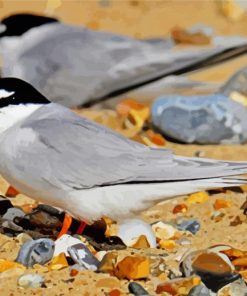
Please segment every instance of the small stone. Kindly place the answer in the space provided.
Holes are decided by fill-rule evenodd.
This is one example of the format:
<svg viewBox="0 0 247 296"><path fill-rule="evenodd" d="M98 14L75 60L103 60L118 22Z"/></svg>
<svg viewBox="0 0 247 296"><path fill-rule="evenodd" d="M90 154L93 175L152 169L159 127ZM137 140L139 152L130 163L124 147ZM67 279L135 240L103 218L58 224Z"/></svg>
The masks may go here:
<svg viewBox="0 0 247 296"><path fill-rule="evenodd" d="M185 246L191 245L191 241L188 239L184 237L181 238L175 242L180 245Z"/></svg>
<svg viewBox="0 0 247 296"><path fill-rule="evenodd" d="M219 211L214 211L211 217L211 219L215 221L216 222L218 222L222 220L225 215L223 212Z"/></svg>
<svg viewBox="0 0 247 296"><path fill-rule="evenodd" d="M188 209L187 205L183 204L179 204L175 206L173 210L174 215L175 214L180 213L186 213Z"/></svg>
<svg viewBox="0 0 247 296"><path fill-rule="evenodd" d="M88 270L94 270L94 271L98 269L99 263L98 259L95 257L83 243L79 243L69 247L68 250L67 250L70 256L73 260L76 263Z"/></svg>
<svg viewBox="0 0 247 296"><path fill-rule="evenodd" d="M9 220L5 220L7 221L2 222L2 226L5 232L6 233L10 232L11 233L16 233L24 231L22 230L24 229L20 226L16 224L13 221Z"/></svg>
<svg viewBox="0 0 247 296"><path fill-rule="evenodd" d="M181 231L188 231L192 233L192 234L196 234L200 229L200 224L196 219L192 219L190 220L186 220L177 225L177 228Z"/></svg>
<svg viewBox="0 0 247 296"><path fill-rule="evenodd" d="M111 291L108 293L108 296L121 296L121 292L117 289L115 289Z"/></svg>
<svg viewBox="0 0 247 296"><path fill-rule="evenodd" d="M53 256L54 250L54 242L50 239L39 239L37 240L31 240L22 245L17 257L16 262L20 263L28 267L32 267L33 265L37 263L42 265L49 261L50 261Z"/></svg>
<svg viewBox="0 0 247 296"><path fill-rule="evenodd" d="M234 227L243 223L243 222L240 218L239 216L236 216L233 221L230 222L230 226L233 226Z"/></svg>
<svg viewBox="0 0 247 296"><path fill-rule="evenodd" d="M173 250L176 246L176 242L173 240L160 240L159 243L160 248L168 250Z"/></svg>
<svg viewBox="0 0 247 296"><path fill-rule="evenodd" d="M237 280L236 280L220 289L217 294L219 296L223 296L227 295L232 296L246 296L247 294L247 288L246 284L242 278L241 278Z"/></svg>
<svg viewBox="0 0 247 296"><path fill-rule="evenodd" d="M149 293L139 284L135 282L131 282L130 284L129 282L128 288L130 293L134 294L136 296L149 296Z"/></svg>
<svg viewBox="0 0 247 296"><path fill-rule="evenodd" d="M234 265L235 266L243 267L247 267L247 257L245 256L246 257L242 257L234 259L232 262Z"/></svg>
<svg viewBox="0 0 247 296"><path fill-rule="evenodd" d="M194 204L199 203L199 204L207 202L209 198L209 196L207 192L197 192L192 194L187 198L187 202L190 204Z"/></svg>
<svg viewBox="0 0 247 296"><path fill-rule="evenodd" d="M209 296L211 295L209 289L203 284L199 284L201 285L194 286L189 292L188 296Z"/></svg>
<svg viewBox="0 0 247 296"><path fill-rule="evenodd" d="M81 240L70 235L66 234L65 234L55 241L54 257L60 254L61 253L65 253L66 256L69 256L68 249L70 247L77 244L83 244Z"/></svg>
<svg viewBox="0 0 247 296"><path fill-rule="evenodd" d="M146 278L149 276L149 270L150 266L148 258L141 256L136 256L126 256L123 260L118 263L114 270L115 275L120 279L125 278L134 280Z"/></svg>
<svg viewBox="0 0 247 296"><path fill-rule="evenodd" d="M145 249L150 248L149 242L148 241L145 235L141 235L137 240L132 246L132 248L141 249Z"/></svg>
<svg viewBox="0 0 247 296"><path fill-rule="evenodd" d="M120 237L126 246L133 246L138 240L142 235L146 237L148 243L151 248L155 248L156 246L156 240L154 232L151 226L147 223L140 219L130 219L132 220L127 220L120 224L117 236Z"/></svg>
<svg viewBox="0 0 247 296"><path fill-rule="evenodd" d="M109 252L105 254L98 267L98 271L105 273L114 274L114 269L117 262L118 254L117 252L113 251L114 252Z"/></svg>
<svg viewBox="0 0 247 296"><path fill-rule="evenodd" d="M157 222L153 224L152 223L152 228L156 236L156 238L166 240L166 239L170 239L174 237L177 231L178 230L171 225L160 221L161 222Z"/></svg>
<svg viewBox="0 0 247 296"><path fill-rule="evenodd" d="M163 284L159 284L157 287L155 292L158 294L160 294L164 292L168 293L168 294L173 296L177 295L177 290L169 283L165 283Z"/></svg>
<svg viewBox="0 0 247 296"><path fill-rule="evenodd" d="M10 269L16 269L16 268L24 270L27 268L21 264L17 263L17 262L1 259L0 260L0 273Z"/></svg>
<svg viewBox="0 0 247 296"><path fill-rule="evenodd" d="M215 210L218 210L223 208L227 208L231 207L231 202L224 199L216 199L215 204L214 202L214 206Z"/></svg>
<svg viewBox="0 0 247 296"><path fill-rule="evenodd" d="M22 233L18 234L16 238L19 242L21 244L23 244L28 241L33 240L32 237L25 233Z"/></svg>
<svg viewBox="0 0 247 296"><path fill-rule="evenodd" d="M24 217L25 215L25 213L21 210L17 208L11 207L13 208L9 208L5 214L3 215L2 219L10 221L14 221L15 217Z"/></svg>
<svg viewBox="0 0 247 296"><path fill-rule="evenodd" d="M68 263L66 257L64 253L62 253L57 256L55 256L49 264L49 269L52 270L59 270L68 266Z"/></svg>
<svg viewBox="0 0 247 296"><path fill-rule="evenodd" d="M0 195L0 214L1 216L5 214L8 210L8 209L13 208L13 206L10 201L6 198L4 196Z"/></svg>
<svg viewBox="0 0 247 296"><path fill-rule="evenodd" d="M75 268L70 268L70 276L74 277L75 276L80 272ZM79 265L78 264L78 266L79 266Z"/></svg>
<svg viewBox="0 0 247 296"><path fill-rule="evenodd" d="M18 285L24 288L31 288L36 289L42 287L43 283L44 285L44 280L43 276L42 276L38 274L23 274L18 280Z"/></svg>

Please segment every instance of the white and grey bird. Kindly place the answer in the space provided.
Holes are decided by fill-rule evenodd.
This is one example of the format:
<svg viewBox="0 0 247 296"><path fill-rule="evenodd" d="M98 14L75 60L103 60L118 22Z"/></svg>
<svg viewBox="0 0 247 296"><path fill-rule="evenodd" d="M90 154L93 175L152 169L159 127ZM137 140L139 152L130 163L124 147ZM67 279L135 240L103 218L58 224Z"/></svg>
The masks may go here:
<svg viewBox="0 0 247 296"><path fill-rule="evenodd" d="M21 80L13 78L1 78L0 85L0 174L19 191L41 202L63 209L75 217L90 223L104 215L118 219L125 218L150 206L160 201L180 195L212 188L227 186L235 186L246 183L246 181L232 176L247 173L247 162L232 162L176 156L169 150L151 148L128 139L94 122L79 116L67 108L58 104L49 102L45 97L29 84Z"/></svg>
<svg viewBox="0 0 247 296"><path fill-rule="evenodd" d="M3 62L2 71L2 77L15 77L20 78L30 83L52 101L70 107L76 107L112 95L116 95L150 82L190 67L228 50L247 44L247 39L240 37L213 37L211 47L182 48L174 50L174 42L169 38L157 39L146 39L140 40L114 33L90 30L81 26L74 26L60 22L56 19L29 14L17 14L2 19L0 26L0 52ZM165 94L167 86L162 80L158 95ZM157 91L151 87L152 95L157 95ZM177 79L176 83L180 85L181 81ZM188 86L194 85L189 80Z"/></svg>

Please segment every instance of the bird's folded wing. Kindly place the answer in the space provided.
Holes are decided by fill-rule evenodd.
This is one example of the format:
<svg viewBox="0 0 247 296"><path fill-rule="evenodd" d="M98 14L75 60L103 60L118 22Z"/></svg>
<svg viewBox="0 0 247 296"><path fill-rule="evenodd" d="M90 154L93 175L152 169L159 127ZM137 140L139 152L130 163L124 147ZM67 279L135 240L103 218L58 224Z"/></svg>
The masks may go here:
<svg viewBox="0 0 247 296"><path fill-rule="evenodd" d="M243 173L247 173L247 163L235 162L229 162L180 157L173 156L169 150L153 149L127 139L104 127L88 120L80 117L68 109L56 104L51 104L37 110L21 126L20 131L28 128L32 130L36 136L30 145L28 151L26 147L19 147L18 163L22 162L23 169L26 171L30 170L32 174L36 174L55 186L66 186L72 189L80 189L133 182L151 182L189 180L205 178L229 176ZM25 161L25 159L35 159L35 167L29 161Z"/></svg>

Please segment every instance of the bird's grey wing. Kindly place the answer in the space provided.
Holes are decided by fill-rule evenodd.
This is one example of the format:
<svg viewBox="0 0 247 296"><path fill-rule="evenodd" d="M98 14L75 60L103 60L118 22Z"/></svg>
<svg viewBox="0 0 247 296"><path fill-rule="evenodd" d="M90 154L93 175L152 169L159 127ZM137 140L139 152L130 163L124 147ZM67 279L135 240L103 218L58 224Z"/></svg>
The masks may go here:
<svg viewBox="0 0 247 296"><path fill-rule="evenodd" d="M7 47L3 55L4 63L3 76L13 76L29 82L53 101L71 107L81 105L92 100L99 99L115 91L120 90L124 91L128 88L161 77L205 59L228 48L228 43L223 46L215 46L211 48L172 50L172 42L162 41L144 41L107 32L96 32L85 28L72 26L60 23L54 23L31 29L22 36L15 39L16 46ZM241 44L239 40L230 46Z"/></svg>
<svg viewBox="0 0 247 296"><path fill-rule="evenodd" d="M28 149L24 145L18 147L19 153L14 157L17 157L14 162L22 165L23 170L32 172L33 175L40 176L56 186L63 184L75 189L80 189L111 184L115 184L135 181L138 173L146 163L145 157L149 157L150 149L144 145L131 141L104 127L79 116L66 108L56 104L50 104L47 106L42 107L35 112L26 120L22 124L18 130L19 136L21 139L21 132L24 135L26 129L31 130L35 136ZM171 151L164 151L164 165L171 157ZM31 159L35 162L35 166L31 163Z"/></svg>
<svg viewBox="0 0 247 296"><path fill-rule="evenodd" d="M21 164L23 170L27 172L29 169L32 176L41 177L54 186L66 186L72 189L79 189L133 182L175 181L227 176L235 175L243 173L247 173L247 163L235 162L229 162L180 157L173 156L169 150L153 149L127 139L104 127L88 120L80 117L68 109L56 104L50 104L39 109L30 116L27 120L23 122L19 130L19 134L26 129L31 129L36 136L28 148L20 146L19 152L16 156L15 163ZM34 161L35 165L32 164L30 160Z"/></svg>

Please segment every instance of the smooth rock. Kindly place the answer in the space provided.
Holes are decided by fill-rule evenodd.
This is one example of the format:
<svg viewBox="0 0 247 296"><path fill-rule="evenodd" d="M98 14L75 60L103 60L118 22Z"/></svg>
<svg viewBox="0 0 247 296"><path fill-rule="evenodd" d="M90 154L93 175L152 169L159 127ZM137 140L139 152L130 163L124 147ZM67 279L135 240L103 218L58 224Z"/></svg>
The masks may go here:
<svg viewBox="0 0 247 296"><path fill-rule="evenodd" d="M164 240L173 238L175 235L177 231L177 229L170 224L159 221L152 224L152 228L155 234L156 238Z"/></svg>
<svg viewBox="0 0 247 296"><path fill-rule="evenodd" d="M21 276L18 280L18 285L25 288L33 288L33 289L42 287L42 286L44 283L44 277L38 274L32 273L34 274L25 274Z"/></svg>
<svg viewBox="0 0 247 296"><path fill-rule="evenodd" d="M119 226L119 229L117 234L126 245L127 246L131 246L136 243L136 242L141 235L145 235L148 241L151 248L155 248L156 246L156 238L153 230L151 226L147 223L140 219L130 219L132 220L127 220L122 222Z"/></svg>
<svg viewBox="0 0 247 296"><path fill-rule="evenodd" d="M100 262L98 260L89 250L83 243L79 243L69 247L67 250L70 256L73 260L76 263L88 270L97 270Z"/></svg>
<svg viewBox="0 0 247 296"><path fill-rule="evenodd" d="M189 292L188 296L211 296L210 291L204 284L199 284L201 285L194 286Z"/></svg>
<svg viewBox="0 0 247 296"><path fill-rule="evenodd" d="M153 104L152 109L152 119L155 126L163 133L165 137L169 137L178 141L186 143L213 144L227 144L244 143L247 139L247 129L246 106L242 103L223 94L217 93L210 95L181 96L179 95L159 97ZM214 128L212 131L212 125Z"/></svg>
<svg viewBox="0 0 247 296"><path fill-rule="evenodd" d="M139 284L135 282L131 282L130 284L129 282L128 288L130 293L134 294L136 296L149 296L150 294Z"/></svg>
<svg viewBox="0 0 247 296"><path fill-rule="evenodd" d="M46 262L50 261L53 256L54 250L54 242L50 239L44 239L40 239L27 241L21 248L18 254L16 261L28 267L32 267L33 265L37 263L41 265L46 263Z"/></svg>
<svg viewBox="0 0 247 296"><path fill-rule="evenodd" d="M16 233L17 232L22 232L23 230L24 229L20 226L16 224L12 221L11 220L7 220L3 222L2 221L2 226L4 229L5 233L6 233L10 232L8 231Z"/></svg>
<svg viewBox="0 0 247 296"><path fill-rule="evenodd" d="M17 235L16 239L22 244L26 243L28 241L33 240L32 237L25 233L21 233Z"/></svg>
<svg viewBox="0 0 247 296"><path fill-rule="evenodd" d="M229 296L247 296L247 287L245 281L241 278L225 286L219 290L217 294L219 296L223 296L227 294L225 293L227 292Z"/></svg>
<svg viewBox="0 0 247 296"><path fill-rule="evenodd" d="M70 235L66 234L65 234L55 241L54 257L60 254L61 253L65 253L66 256L69 256L68 249L70 247L77 244L83 244L81 240Z"/></svg>
<svg viewBox="0 0 247 296"><path fill-rule="evenodd" d="M192 219L190 220L186 220L178 224L177 227L180 231L188 231L192 233L192 234L196 234L200 229L200 224L196 219Z"/></svg>

